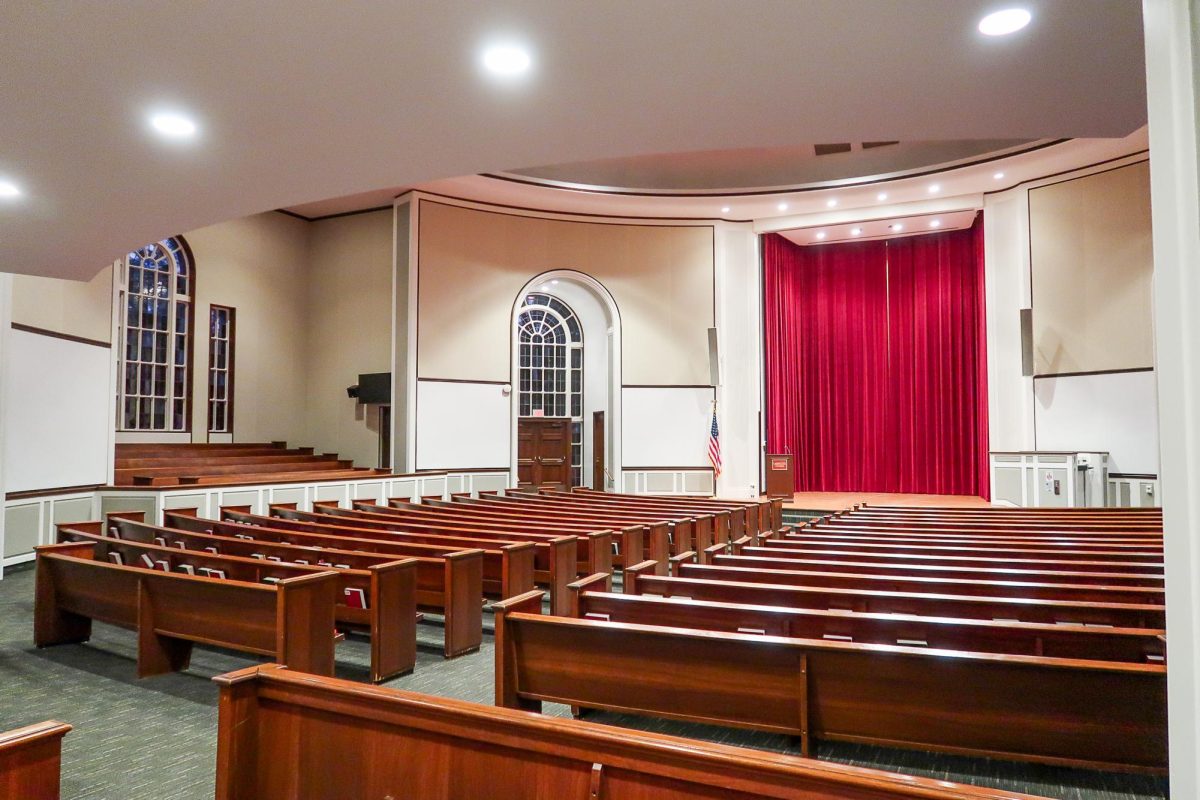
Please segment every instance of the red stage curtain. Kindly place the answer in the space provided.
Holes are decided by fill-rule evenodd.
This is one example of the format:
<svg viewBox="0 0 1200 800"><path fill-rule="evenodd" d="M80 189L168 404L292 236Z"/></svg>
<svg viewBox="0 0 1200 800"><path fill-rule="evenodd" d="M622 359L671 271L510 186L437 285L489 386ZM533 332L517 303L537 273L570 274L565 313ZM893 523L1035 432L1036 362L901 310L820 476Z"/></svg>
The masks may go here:
<svg viewBox="0 0 1200 800"><path fill-rule="evenodd" d="M800 247L777 235L763 236L767 388L767 439L770 452L791 452L795 455L797 491L862 491L988 495L987 406L981 221L971 229L876 242Z"/></svg>

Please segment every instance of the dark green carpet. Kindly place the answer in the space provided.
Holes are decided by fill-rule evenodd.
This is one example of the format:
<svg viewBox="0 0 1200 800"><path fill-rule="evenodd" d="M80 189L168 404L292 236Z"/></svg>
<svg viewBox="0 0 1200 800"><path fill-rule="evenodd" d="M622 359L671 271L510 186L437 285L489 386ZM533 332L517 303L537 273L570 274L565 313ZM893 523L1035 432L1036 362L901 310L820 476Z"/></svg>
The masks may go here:
<svg viewBox="0 0 1200 800"><path fill-rule="evenodd" d="M217 691L211 677L255 662L241 654L197 647L188 672L140 680L134 678L136 643L133 633L97 623L91 643L38 650L32 646L32 570L9 571L0 583L0 683L4 688L0 711L0 731L52 718L76 726L64 741L63 800L209 800L213 797ZM821 759L1073 800L1137 800L1166 797L1165 779L1099 773L832 743L818 747ZM481 653L448 661L441 658L441 629L433 621L420 627L421 647L415 672L386 685L489 704L493 702L493 652L491 636L486 634ZM595 712L588 720L783 752L795 752L788 737ZM370 651L365 641L352 638L338 647L338 677L365 681ZM567 717L566 706L546 705L546 713Z"/></svg>

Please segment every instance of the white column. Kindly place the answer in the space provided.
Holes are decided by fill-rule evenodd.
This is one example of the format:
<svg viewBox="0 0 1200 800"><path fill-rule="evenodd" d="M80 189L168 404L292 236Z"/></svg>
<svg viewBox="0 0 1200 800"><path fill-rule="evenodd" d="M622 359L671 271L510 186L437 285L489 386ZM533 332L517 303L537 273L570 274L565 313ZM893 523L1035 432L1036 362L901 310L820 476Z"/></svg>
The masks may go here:
<svg viewBox="0 0 1200 800"><path fill-rule="evenodd" d="M1144 0L1144 10L1152 190L1156 356L1161 454L1161 478L1165 531L1171 796L1183 798L1200 798L1200 671L1200 639L1197 635L1200 621L1200 183L1197 129L1197 28L1200 24L1200 8L1194 0Z"/></svg>
<svg viewBox="0 0 1200 800"><path fill-rule="evenodd" d="M747 498L759 495L760 428L762 365L761 304L758 238L750 224L720 223L715 229L716 311L721 378L717 393L723 472L716 484L716 494L721 497Z"/></svg>
<svg viewBox="0 0 1200 800"><path fill-rule="evenodd" d="M6 546L5 533L5 518L4 501L7 483L5 465L5 427L7 409L6 394L7 390L6 371L7 358L11 327L11 303L12 274L0 272L0 578L3 578L3 554Z"/></svg>

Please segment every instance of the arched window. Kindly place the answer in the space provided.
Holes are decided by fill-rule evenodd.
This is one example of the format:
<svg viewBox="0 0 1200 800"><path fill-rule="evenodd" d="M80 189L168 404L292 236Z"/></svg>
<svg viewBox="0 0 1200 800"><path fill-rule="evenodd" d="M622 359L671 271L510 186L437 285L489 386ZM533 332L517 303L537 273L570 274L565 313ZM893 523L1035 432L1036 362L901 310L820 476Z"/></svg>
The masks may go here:
<svg viewBox="0 0 1200 800"><path fill-rule="evenodd" d="M583 341L581 324L572 309L562 301L542 292L527 295L517 317L519 382L519 416L571 417L573 485L582 485Z"/></svg>
<svg viewBox="0 0 1200 800"><path fill-rule="evenodd" d="M194 270L186 245L177 237L144 246L128 254L124 262L125 277L120 307L124 309L121 321L121 379L118 401L118 430L179 432L190 430L190 350Z"/></svg>

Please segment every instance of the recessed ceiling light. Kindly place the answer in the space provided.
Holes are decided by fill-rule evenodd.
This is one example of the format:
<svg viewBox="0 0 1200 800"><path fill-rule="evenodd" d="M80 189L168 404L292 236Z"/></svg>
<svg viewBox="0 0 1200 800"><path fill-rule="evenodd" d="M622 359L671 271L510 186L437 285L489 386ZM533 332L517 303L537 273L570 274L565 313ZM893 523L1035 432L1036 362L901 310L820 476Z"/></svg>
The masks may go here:
<svg viewBox="0 0 1200 800"><path fill-rule="evenodd" d="M0 198L9 199L19 197L22 193L21 189L13 182L6 180L0 180Z"/></svg>
<svg viewBox="0 0 1200 800"><path fill-rule="evenodd" d="M815 238L819 240L826 238L826 231L819 231L815 233Z"/></svg>
<svg viewBox="0 0 1200 800"><path fill-rule="evenodd" d="M789 206L787 202L780 202L777 207L779 211L783 211L787 210Z"/></svg>
<svg viewBox="0 0 1200 800"><path fill-rule="evenodd" d="M882 202L888 200L888 194L885 192L881 192L877 194L877 200Z"/></svg>
<svg viewBox="0 0 1200 800"><path fill-rule="evenodd" d="M991 13L982 18L978 25L978 30L985 35L992 36L1001 36L1010 34L1020 30L1027 26L1031 20L1032 14L1024 8L1008 8Z"/></svg>
<svg viewBox="0 0 1200 800"><path fill-rule="evenodd" d="M900 223L896 223L891 226L893 231L900 231L904 229L904 225Z"/></svg>
<svg viewBox="0 0 1200 800"><path fill-rule="evenodd" d="M549 282L553 285L556 285L560 282L556 279L554 279Z"/></svg>
<svg viewBox="0 0 1200 800"><path fill-rule="evenodd" d="M857 236L861 234L862 233L862 229L858 227L856 227L850 230L852 235Z"/></svg>
<svg viewBox="0 0 1200 800"><path fill-rule="evenodd" d="M930 227L932 228L936 228L940 227L941 223L941 221L936 219L930 222Z"/></svg>
<svg viewBox="0 0 1200 800"><path fill-rule="evenodd" d="M174 112L159 112L151 115L149 121L153 129L163 136L175 139L189 138L195 135L197 131L197 125L193 120L182 114Z"/></svg>
<svg viewBox="0 0 1200 800"><path fill-rule="evenodd" d="M830 208L836 207L838 204L838 200L835 198L831 198L826 201L826 206Z"/></svg>
<svg viewBox="0 0 1200 800"><path fill-rule="evenodd" d="M483 51L481 61L485 69L493 74L504 77L513 77L527 72L532 67L532 57L529 51L521 46L511 44L492 45Z"/></svg>
<svg viewBox="0 0 1200 800"><path fill-rule="evenodd" d="M928 188L928 192L931 194L935 194L940 192L941 190L940 184L931 184Z"/></svg>
<svg viewBox="0 0 1200 800"><path fill-rule="evenodd" d="M549 285L545 284L543 284L540 288L540 290L544 292L549 291Z"/></svg>
<svg viewBox="0 0 1200 800"><path fill-rule="evenodd" d="M993 174L993 179L997 180L1001 180L1005 177L1005 173L1001 171Z"/></svg>
<svg viewBox="0 0 1200 800"><path fill-rule="evenodd" d="M721 209L721 213L729 213L731 209L729 206L723 206Z"/></svg>

